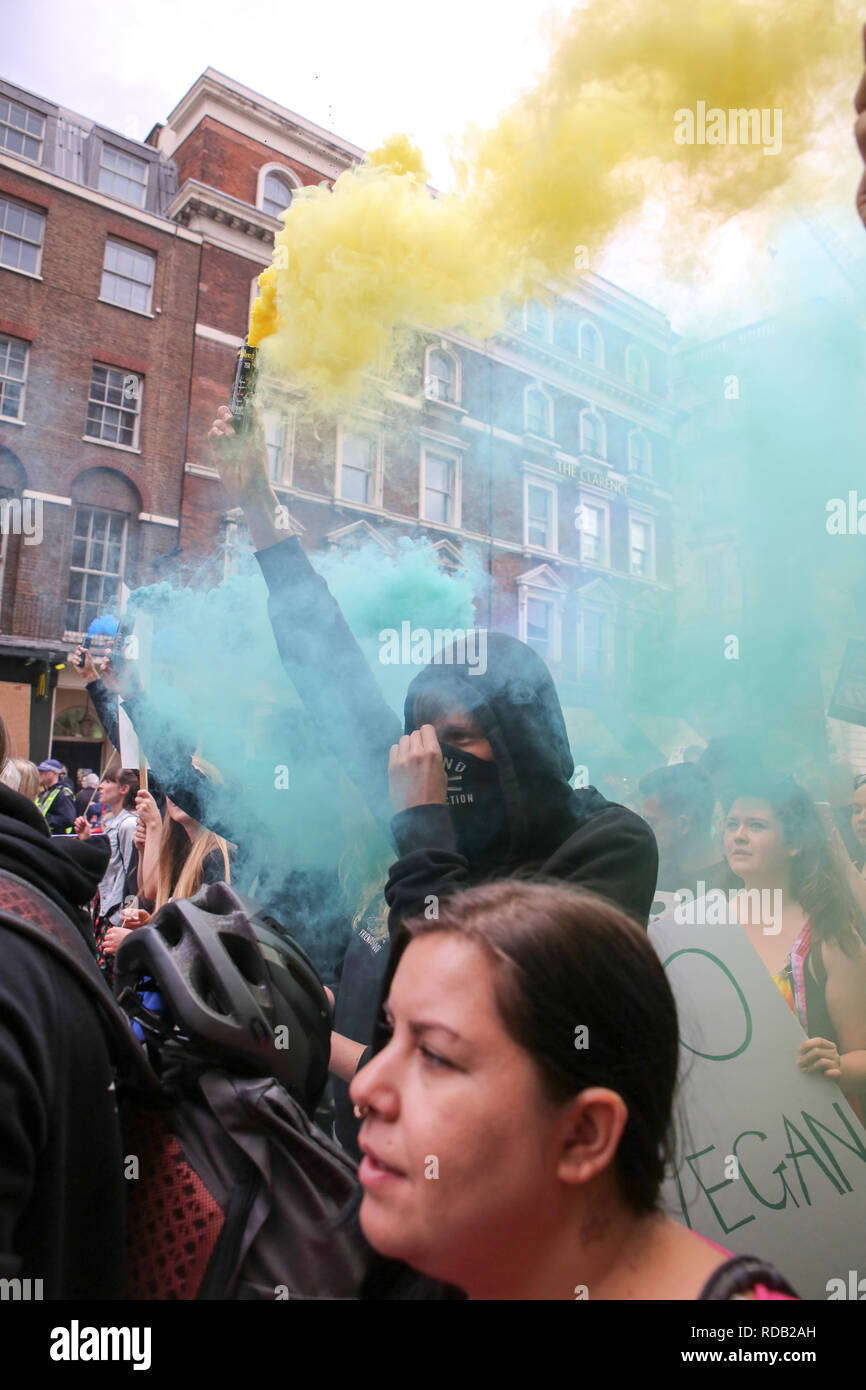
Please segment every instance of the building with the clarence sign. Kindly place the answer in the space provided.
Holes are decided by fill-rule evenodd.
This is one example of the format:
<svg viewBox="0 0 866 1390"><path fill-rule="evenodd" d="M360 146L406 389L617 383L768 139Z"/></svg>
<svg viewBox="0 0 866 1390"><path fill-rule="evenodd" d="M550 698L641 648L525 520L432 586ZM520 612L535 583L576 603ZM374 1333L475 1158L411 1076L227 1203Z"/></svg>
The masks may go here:
<svg viewBox="0 0 866 1390"><path fill-rule="evenodd" d="M427 335L407 376L381 389L373 404L314 433L299 415L290 390L276 393L266 418L271 474L304 547L334 549L370 542L392 553L401 536L426 537L452 571L474 555L486 575L475 620L523 638L544 656L560 688L574 751L597 783L635 758L644 768L663 760L690 735L658 715L651 660L672 624L671 438L678 416L671 394L672 331L665 315L591 272L515 312L498 338L482 343L458 333ZM98 236L130 245L138 257L111 274L141 275L147 305L134 303L137 349L103 337L111 325L134 315L97 303L110 252L91 237L94 331L81 346L75 389L93 395L89 356L141 380L139 448L149 449L153 431L170 418L172 437L160 445L157 495L143 501L152 465L120 440L112 455L97 441L99 457L137 487L138 497L122 506L118 482L100 510L121 515L129 543L105 554L111 582L146 583L148 535L156 526L178 574L208 567L216 579L228 572L245 540L242 517L229 510L203 441L218 405L226 401L260 271L269 263L279 215L299 186L332 181L364 156L362 150L212 69L207 69L135 154L128 141L98 133L75 194L97 204L107 225ZM72 533L55 551L58 617L39 617L39 630L62 644L72 562ZM57 473L37 486L75 510L69 465L94 453L88 425L69 462L39 465ZM88 177L123 179L130 206L139 197L140 168L146 169L146 202L124 216L86 186ZM170 363L183 412L155 415L155 363ZM182 316L183 342L160 354L155 345ZM6 335L33 328L33 316L22 307ZM102 164L123 155L129 166L101 175Z"/></svg>

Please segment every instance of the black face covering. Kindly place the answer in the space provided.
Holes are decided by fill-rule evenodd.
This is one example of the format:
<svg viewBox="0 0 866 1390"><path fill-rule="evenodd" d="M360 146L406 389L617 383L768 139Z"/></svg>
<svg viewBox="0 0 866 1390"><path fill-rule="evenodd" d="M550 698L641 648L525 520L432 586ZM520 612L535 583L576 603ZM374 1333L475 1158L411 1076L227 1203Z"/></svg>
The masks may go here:
<svg viewBox="0 0 866 1390"><path fill-rule="evenodd" d="M448 780L447 799L459 851L471 861L494 845L504 844L508 836L506 812L496 764L445 744L440 744Z"/></svg>

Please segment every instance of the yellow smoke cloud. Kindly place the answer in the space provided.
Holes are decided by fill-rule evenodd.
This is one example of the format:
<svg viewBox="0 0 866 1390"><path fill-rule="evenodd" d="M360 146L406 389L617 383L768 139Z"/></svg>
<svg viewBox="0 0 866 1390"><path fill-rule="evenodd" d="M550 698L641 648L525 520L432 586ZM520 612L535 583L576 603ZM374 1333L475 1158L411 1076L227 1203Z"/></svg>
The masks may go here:
<svg viewBox="0 0 866 1390"><path fill-rule="evenodd" d="M455 162L457 193L436 197L427 189L423 159L406 136L395 136L359 167L341 174L332 188L307 188L296 194L275 241L274 263L260 278L261 295L252 312L250 341L262 344L267 371L302 387L321 405L337 404L356 395L364 370L390 357L397 327L462 328L481 337L500 326L503 297L537 293L546 281L573 273L575 246L585 246L591 259L624 218L638 211L650 193L668 201L667 233L686 240L692 215L717 223L756 204L772 190L784 190L799 157L811 147L822 102L851 86L860 62L854 0L593 0L556 27L551 64L538 86L519 100L490 132L470 131ZM760 143L677 143L677 111L696 111L699 101L709 109L781 112L781 148L773 155Z"/></svg>

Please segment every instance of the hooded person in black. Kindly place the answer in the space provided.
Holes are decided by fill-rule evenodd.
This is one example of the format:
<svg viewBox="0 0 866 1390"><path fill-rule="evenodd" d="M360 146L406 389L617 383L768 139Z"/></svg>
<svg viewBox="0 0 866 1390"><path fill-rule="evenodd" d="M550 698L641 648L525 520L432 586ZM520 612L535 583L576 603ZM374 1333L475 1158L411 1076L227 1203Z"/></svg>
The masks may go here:
<svg viewBox="0 0 866 1390"><path fill-rule="evenodd" d="M447 648L411 682L405 701L404 725L407 736L426 723L447 735L439 741L447 780L444 801L417 804L398 811L390 823L400 857L391 868L384 894L389 908L390 954L382 985L389 985L403 947L402 921L431 910L431 900L489 880L512 875L562 879L614 901L645 927L655 888L658 859L653 833L638 815L604 798L594 787L574 790L569 783L574 767L559 699L546 664L529 646L506 634L491 632L486 635L486 670L462 660L459 648ZM468 715L490 750L486 758L446 742L454 711Z"/></svg>

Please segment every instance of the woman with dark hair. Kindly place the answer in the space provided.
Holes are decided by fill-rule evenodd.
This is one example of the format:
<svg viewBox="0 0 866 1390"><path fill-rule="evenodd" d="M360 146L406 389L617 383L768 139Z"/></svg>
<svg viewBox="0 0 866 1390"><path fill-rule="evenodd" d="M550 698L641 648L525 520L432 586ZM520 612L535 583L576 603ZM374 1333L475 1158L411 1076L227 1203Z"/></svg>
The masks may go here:
<svg viewBox="0 0 866 1390"><path fill-rule="evenodd" d="M351 1095L363 1120L360 1223L368 1241L388 1262L373 1262L367 1297L464 1296L474 1299L691 1299L717 1296L729 1273L729 1254L680 1225L658 1208L668 1152L679 1052L676 1006L664 970L645 933L615 906L566 885L509 881L473 888L443 902L437 918L407 921L409 941L398 963L385 1009L390 1040L352 1081ZM779 1277L765 1267L746 1276L745 1296L764 1297ZM406 1265L438 1284L414 1289Z"/></svg>
<svg viewBox="0 0 866 1390"><path fill-rule="evenodd" d="M862 1117L862 1100L866 1087L866 922L843 865L833 853L828 835L814 802L790 777L775 779L757 774L742 781L739 794L731 798L724 828L725 855L732 872L744 882L746 892L768 890L781 892L782 918L770 930L747 909L740 916L752 943L806 1032L798 1063L805 1072L823 1074L838 1083Z"/></svg>

